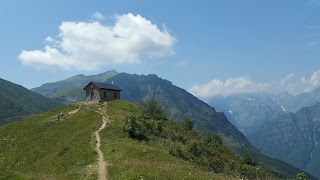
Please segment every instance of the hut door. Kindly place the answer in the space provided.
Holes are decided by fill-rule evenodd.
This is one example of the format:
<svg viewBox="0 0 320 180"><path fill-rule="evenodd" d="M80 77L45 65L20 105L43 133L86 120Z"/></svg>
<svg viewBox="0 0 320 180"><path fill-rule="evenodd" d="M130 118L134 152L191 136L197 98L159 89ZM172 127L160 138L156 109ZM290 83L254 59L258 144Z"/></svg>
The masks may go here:
<svg viewBox="0 0 320 180"><path fill-rule="evenodd" d="M94 97L94 92L93 91L90 93L90 97L92 101Z"/></svg>

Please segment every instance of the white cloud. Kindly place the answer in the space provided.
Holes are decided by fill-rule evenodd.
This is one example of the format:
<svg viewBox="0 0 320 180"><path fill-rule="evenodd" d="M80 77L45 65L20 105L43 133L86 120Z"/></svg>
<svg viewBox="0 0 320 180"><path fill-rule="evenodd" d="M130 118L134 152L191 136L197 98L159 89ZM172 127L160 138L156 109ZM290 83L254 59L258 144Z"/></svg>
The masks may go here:
<svg viewBox="0 0 320 180"><path fill-rule="evenodd" d="M54 40L52 37L48 36L47 37L45 40L47 42L53 42Z"/></svg>
<svg viewBox="0 0 320 180"><path fill-rule="evenodd" d="M47 36L46 41L55 44L47 45L44 50L37 50L31 51L23 50L18 57L23 64L38 68L49 67L58 67L65 69L75 68L81 70L94 70L110 64L140 63L140 57L145 56L151 59L174 54L173 50L173 46L175 42L175 38L165 29L161 30L154 24L150 21L139 15L127 14L115 16L115 24L112 26L105 26L97 22L62 22L59 28L60 32L57 40Z"/></svg>
<svg viewBox="0 0 320 180"><path fill-rule="evenodd" d="M313 89L320 86L320 68L318 71L311 73L313 74L309 77L311 78L302 77L300 78L300 82L302 85L302 87L304 92L309 92Z"/></svg>
<svg viewBox="0 0 320 180"><path fill-rule="evenodd" d="M215 79L205 84L192 86L189 90L189 92L198 97L205 100L216 95L222 95L226 96L232 94L242 93L257 92L265 91L274 93L278 93L282 91L287 91L292 94L295 95L299 94L303 92L309 92L316 88L320 86L320 70L313 72L309 78L305 77L297 77L292 73L287 75L279 81L272 82L262 83L253 82L248 76L242 76L228 79L224 81L219 80Z"/></svg>
<svg viewBox="0 0 320 180"><path fill-rule="evenodd" d="M236 93L255 92L262 91L266 90L268 88L268 84L259 83L255 83L251 81L249 77L245 76L239 76L241 77L227 79L227 80L223 81L225 82L215 79L206 84L202 85L195 85L190 88L189 91L193 94L198 97L206 98L211 97L217 95L223 95L225 96Z"/></svg>
<svg viewBox="0 0 320 180"><path fill-rule="evenodd" d="M100 12L96 11L93 15L93 19L94 18L97 20L103 20L105 18Z"/></svg>

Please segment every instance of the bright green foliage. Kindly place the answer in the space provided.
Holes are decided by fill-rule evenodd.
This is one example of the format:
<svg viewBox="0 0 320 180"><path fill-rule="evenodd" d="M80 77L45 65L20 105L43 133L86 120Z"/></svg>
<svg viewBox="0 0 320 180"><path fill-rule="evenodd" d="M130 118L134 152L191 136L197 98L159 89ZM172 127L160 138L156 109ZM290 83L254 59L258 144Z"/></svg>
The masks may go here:
<svg viewBox="0 0 320 180"><path fill-rule="evenodd" d="M166 119L166 115L165 117L164 112L160 105L159 105L157 101L153 100L148 100L150 101L139 101L139 106L142 110L142 112L146 117L146 118L155 120L160 121L164 120Z"/></svg>
<svg viewBox="0 0 320 180"><path fill-rule="evenodd" d="M149 140L148 136L153 135L157 135L159 136L162 132L163 123L165 119L165 116L161 108L156 102L157 101L151 101L149 102L141 102L140 105L141 108L138 108L131 106L130 112L127 116L127 120L125 126L125 130L131 138L142 140Z"/></svg>
<svg viewBox="0 0 320 180"><path fill-rule="evenodd" d="M298 173L296 177L297 180L307 180L306 175L303 173Z"/></svg>

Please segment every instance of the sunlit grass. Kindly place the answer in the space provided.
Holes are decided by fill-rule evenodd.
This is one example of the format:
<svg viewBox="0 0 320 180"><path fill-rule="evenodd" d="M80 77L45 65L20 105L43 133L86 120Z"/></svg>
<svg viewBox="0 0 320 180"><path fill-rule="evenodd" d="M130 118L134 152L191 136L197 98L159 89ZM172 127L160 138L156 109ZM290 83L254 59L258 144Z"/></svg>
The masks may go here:
<svg viewBox="0 0 320 180"><path fill-rule="evenodd" d="M193 163L180 159L169 154L167 149L158 145L155 143L149 143L142 141L133 140L127 137L123 129L126 115L128 111L129 103L122 101L114 101L107 104L107 113L111 122L101 134L102 136L102 149L105 155L105 158L108 164L108 173L110 179L142 179L140 178L149 179L232 179L232 176L223 176L206 171L200 167Z"/></svg>
<svg viewBox="0 0 320 180"><path fill-rule="evenodd" d="M81 179L85 178L90 179L95 178L97 175L94 169L97 157L93 144L92 135L101 121L101 115L95 112L82 107L79 112L73 115L67 115L69 111L76 109L78 105L69 105L44 114L30 117L17 122L0 127L0 168L3 172L2 178L11 177L24 177L27 179ZM64 119L59 120L55 117L60 113L64 113Z"/></svg>

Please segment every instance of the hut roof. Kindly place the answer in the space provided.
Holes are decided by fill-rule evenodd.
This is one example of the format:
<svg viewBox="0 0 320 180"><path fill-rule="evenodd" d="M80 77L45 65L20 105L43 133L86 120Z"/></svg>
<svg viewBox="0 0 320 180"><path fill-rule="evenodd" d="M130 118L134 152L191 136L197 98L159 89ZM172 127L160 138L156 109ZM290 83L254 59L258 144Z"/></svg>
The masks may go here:
<svg viewBox="0 0 320 180"><path fill-rule="evenodd" d="M104 83L91 81L92 82L88 83L88 85L84 87L84 89L91 83L98 87L100 89L105 89L118 91L122 91L118 86L111 84Z"/></svg>

